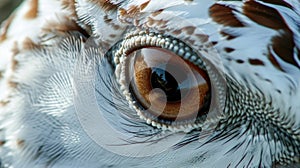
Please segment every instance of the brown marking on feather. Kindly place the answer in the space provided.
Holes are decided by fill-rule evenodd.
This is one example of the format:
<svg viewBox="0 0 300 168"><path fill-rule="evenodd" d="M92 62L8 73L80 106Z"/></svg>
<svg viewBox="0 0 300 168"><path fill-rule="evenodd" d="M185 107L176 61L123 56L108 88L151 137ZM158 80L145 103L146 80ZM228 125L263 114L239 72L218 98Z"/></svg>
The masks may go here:
<svg viewBox="0 0 300 168"><path fill-rule="evenodd" d="M135 19L133 22L133 25L140 25L140 20Z"/></svg>
<svg viewBox="0 0 300 168"><path fill-rule="evenodd" d="M107 12L110 11L116 11L118 9L118 5L120 4L115 4L109 0L86 0L89 2L93 3L97 5L102 9Z"/></svg>
<svg viewBox="0 0 300 168"><path fill-rule="evenodd" d="M184 40L187 44L194 45L196 41L196 40L191 39L189 38L185 38Z"/></svg>
<svg viewBox="0 0 300 168"><path fill-rule="evenodd" d="M168 23L168 21L164 20L158 20L157 19L156 24L162 28L162 27L166 28Z"/></svg>
<svg viewBox="0 0 300 168"><path fill-rule="evenodd" d="M121 28L120 25L116 24L112 21L114 21L111 17L110 19L108 15L105 15L103 18L104 22L108 25L112 27L114 30L119 30Z"/></svg>
<svg viewBox="0 0 300 168"><path fill-rule="evenodd" d="M150 17L148 17L147 24L147 25L151 27L151 26L156 25L156 26L160 26L161 29L163 27L166 28L166 26L168 22L169 21L163 20L156 20Z"/></svg>
<svg viewBox="0 0 300 168"><path fill-rule="evenodd" d="M281 15L280 15L278 11L270 7L264 5L252 0L245 2L243 8L243 13L249 18L253 21L263 26L271 28L276 30L283 29L288 29L288 27L285 22Z"/></svg>
<svg viewBox="0 0 300 168"><path fill-rule="evenodd" d="M28 11L27 12L24 17L27 19L33 19L37 17L38 13L38 0L31 0L29 6L30 4L30 7Z"/></svg>
<svg viewBox="0 0 300 168"><path fill-rule="evenodd" d="M42 30L46 33L55 33L61 35L63 35L70 32L79 32L87 37L89 37L89 34L76 23L77 22L68 18L70 17L65 16L61 16L61 17L55 20L48 21L43 27Z"/></svg>
<svg viewBox="0 0 300 168"><path fill-rule="evenodd" d="M204 34L194 34L193 36L197 38L199 42L200 41L201 43L205 43L209 41L209 36ZM206 46L209 47L211 46Z"/></svg>
<svg viewBox="0 0 300 168"><path fill-rule="evenodd" d="M121 26L117 25L113 25L114 30L118 30L121 29Z"/></svg>
<svg viewBox="0 0 300 168"><path fill-rule="evenodd" d="M261 0L261 1L272 4L283 6L288 8L293 9L292 5L291 5L283 0Z"/></svg>
<svg viewBox="0 0 300 168"><path fill-rule="evenodd" d="M129 8L127 10L122 8L120 9L119 10L120 15L123 16L129 17L132 18L139 13L144 9L146 8L150 1L147 1L145 2L140 5L133 5L129 6Z"/></svg>
<svg viewBox="0 0 300 168"><path fill-rule="evenodd" d="M280 31L278 35L273 37L271 41L272 43L272 47L274 51L280 58L286 62L296 66L299 67L297 63L294 59L294 49L295 45L293 35L293 33L289 28L287 24L284 19L277 10L259 3L259 2L251 0L246 2L245 3L243 9L244 14L256 23L269 28ZM266 0L264 1L279 5L284 6L290 9L291 7L290 5L283 1L282 2L277 0L273 1ZM274 56L271 54L269 54L269 60L273 63L276 68L280 67Z"/></svg>
<svg viewBox="0 0 300 168"><path fill-rule="evenodd" d="M181 34L181 30L176 30L172 31L173 34L177 35Z"/></svg>
<svg viewBox="0 0 300 168"><path fill-rule="evenodd" d="M61 0L62 6L63 8L67 8L70 9L75 10L75 0Z"/></svg>
<svg viewBox="0 0 300 168"><path fill-rule="evenodd" d="M18 84L17 82L12 81L8 81L8 84L10 88L17 88Z"/></svg>
<svg viewBox="0 0 300 168"><path fill-rule="evenodd" d="M11 68L14 72L16 70L19 64L19 62L13 58L12 61Z"/></svg>
<svg viewBox="0 0 300 168"><path fill-rule="evenodd" d="M30 50L41 47L41 46L37 44L28 37L26 37L23 42L23 49L26 50Z"/></svg>
<svg viewBox="0 0 300 168"><path fill-rule="evenodd" d="M166 25L162 25L161 24L160 29L167 29L168 26Z"/></svg>
<svg viewBox="0 0 300 168"><path fill-rule="evenodd" d="M272 38L272 47L275 53L284 61L299 67L300 68L297 63L295 59L294 58L294 47L295 45L292 32L289 32L289 30L286 30L285 33L279 36L276 36Z"/></svg>
<svg viewBox="0 0 300 168"><path fill-rule="evenodd" d="M0 146L2 146L7 142L5 140L0 140Z"/></svg>
<svg viewBox="0 0 300 168"><path fill-rule="evenodd" d="M280 58L286 62L299 67L299 66L294 58L294 49L295 45L293 37L293 32L289 28L286 23L284 19L277 10L262 4L259 1L249 0L244 3L243 10L243 14L256 23L269 28L280 31L280 35L273 37L271 41L272 43L272 47L274 51ZM218 4L214 4L210 9L210 14L213 19L218 23L227 26L241 26L236 21L233 13L233 9L228 6ZM291 5L283 1L279 0L262 0L265 2L271 3L285 7L290 10L293 9ZM272 54L268 54L268 57L272 64L279 69L282 70L282 69ZM236 37L221 30L220 34L228 40L234 39Z"/></svg>
<svg viewBox="0 0 300 168"><path fill-rule="evenodd" d="M16 141L17 147L22 148L25 146L25 140L20 140L20 139Z"/></svg>
<svg viewBox="0 0 300 168"><path fill-rule="evenodd" d="M211 42L213 46L217 45L219 43L217 41L213 41Z"/></svg>
<svg viewBox="0 0 300 168"><path fill-rule="evenodd" d="M230 53L234 51L235 51L235 49L228 47L226 47L224 48L225 52Z"/></svg>
<svg viewBox="0 0 300 168"><path fill-rule="evenodd" d="M19 64L19 63L15 58L15 56L18 54L13 54L11 60L11 67L12 71L15 71L17 68Z"/></svg>
<svg viewBox="0 0 300 168"><path fill-rule="evenodd" d="M128 10L127 11L125 10L126 11L126 15L132 17L136 15L136 14L140 12L140 10L139 6L130 6Z"/></svg>
<svg viewBox="0 0 300 168"><path fill-rule="evenodd" d="M140 5L140 9L143 10L147 7L150 2L150 1L151 0L147 1Z"/></svg>
<svg viewBox="0 0 300 168"><path fill-rule="evenodd" d="M14 56L20 53L20 49L19 49L17 41L13 41L15 42L13 43L11 51L13 56Z"/></svg>
<svg viewBox="0 0 300 168"><path fill-rule="evenodd" d="M11 70L14 71L16 70L19 64L19 62L15 59L16 55L20 53L20 50L17 42L16 40L13 44L13 46L11 50L12 51L11 64Z"/></svg>
<svg viewBox="0 0 300 168"><path fill-rule="evenodd" d="M264 66L265 65L263 61L258 59L250 59L248 60L251 65Z"/></svg>
<svg viewBox="0 0 300 168"><path fill-rule="evenodd" d="M244 61L240 59L239 59L235 61L238 63L241 64L245 63L244 62Z"/></svg>
<svg viewBox="0 0 300 168"><path fill-rule="evenodd" d="M6 106L9 102L8 100L1 100L0 103L0 107L2 107Z"/></svg>
<svg viewBox="0 0 300 168"><path fill-rule="evenodd" d="M70 17L73 19L78 19L77 12L76 14L75 0L61 0L62 5L63 9L66 9L70 11L71 13Z"/></svg>
<svg viewBox="0 0 300 168"><path fill-rule="evenodd" d="M118 11L121 16L125 16L127 13L127 12L124 8L120 8Z"/></svg>
<svg viewBox="0 0 300 168"><path fill-rule="evenodd" d="M165 10L161 9L160 10L153 12L152 15L153 16L155 17L160 14Z"/></svg>
<svg viewBox="0 0 300 168"><path fill-rule="evenodd" d="M108 15L104 15L103 19L106 24L109 24L114 20L110 18L109 17Z"/></svg>
<svg viewBox="0 0 300 168"><path fill-rule="evenodd" d="M224 38L225 36L226 40L231 40L237 38L237 36L232 35L224 31L220 31L220 33Z"/></svg>
<svg viewBox="0 0 300 168"><path fill-rule="evenodd" d="M244 27L244 24L237 19L233 13L234 9L230 8L230 6L226 6L221 4L215 4L211 6L209 10L210 17L216 22L225 26L236 27Z"/></svg>
<svg viewBox="0 0 300 168"><path fill-rule="evenodd" d="M116 35L114 34L110 34L109 37L114 38L116 38Z"/></svg>
<svg viewBox="0 0 300 168"><path fill-rule="evenodd" d="M130 6L127 11L127 15L128 14L131 16L137 15L136 14L141 12L142 10L146 8L146 7L149 3L151 1L147 1L143 3L143 4L135 6L135 5Z"/></svg>
<svg viewBox="0 0 300 168"><path fill-rule="evenodd" d="M273 65L273 66L279 70L284 72L284 71L281 66L280 66L278 62L274 56L271 52L269 48L268 55L267 56L270 61Z"/></svg>
<svg viewBox="0 0 300 168"><path fill-rule="evenodd" d="M7 36L8 30L15 16L14 14L10 16L9 17L5 22L2 22L4 23L0 26L2 26L2 29L0 29L1 30L0 33L0 43L7 39Z"/></svg>
<svg viewBox="0 0 300 168"><path fill-rule="evenodd" d="M187 33L189 35L193 34L196 28L192 26L186 26L188 27L183 27L182 30L183 31Z"/></svg>
<svg viewBox="0 0 300 168"><path fill-rule="evenodd" d="M155 21L153 18L149 17L148 17L147 21L147 25L150 26L150 27L154 25Z"/></svg>
<svg viewBox="0 0 300 168"><path fill-rule="evenodd" d="M5 71L0 71L0 81L2 79L4 75L3 76L4 72Z"/></svg>

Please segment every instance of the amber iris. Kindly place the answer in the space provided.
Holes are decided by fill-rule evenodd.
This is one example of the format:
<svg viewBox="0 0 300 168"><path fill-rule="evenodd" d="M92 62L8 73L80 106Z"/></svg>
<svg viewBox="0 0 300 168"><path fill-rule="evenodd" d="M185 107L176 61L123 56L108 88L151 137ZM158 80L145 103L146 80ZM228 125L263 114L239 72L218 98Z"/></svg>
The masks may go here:
<svg viewBox="0 0 300 168"><path fill-rule="evenodd" d="M143 48L130 53L127 58L128 68L128 72L131 76L130 81L130 85L133 96L143 109L144 114L160 121L183 121L192 119L196 119L200 115L205 114L208 110L210 102L210 84L208 76L206 72L190 62L183 59L181 57L170 51L165 49L154 47L147 48Z"/></svg>

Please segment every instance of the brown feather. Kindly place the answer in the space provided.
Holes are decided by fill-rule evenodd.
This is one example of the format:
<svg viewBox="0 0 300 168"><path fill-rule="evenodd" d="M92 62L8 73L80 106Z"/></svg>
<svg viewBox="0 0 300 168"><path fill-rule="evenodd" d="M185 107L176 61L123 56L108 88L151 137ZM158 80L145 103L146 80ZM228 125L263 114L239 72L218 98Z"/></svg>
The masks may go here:
<svg viewBox="0 0 300 168"><path fill-rule="evenodd" d="M27 19L33 19L37 17L38 13L38 2L39 4L38 0L31 0L30 3L30 8L27 12L24 17Z"/></svg>
<svg viewBox="0 0 300 168"><path fill-rule="evenodd" d="M219 4L215 4L211 6L209 10L210 17L216 22L225 26L238 27L242 27L245 25L237 19L233 13L234 9L233 9L228 6L223 5Z"/></svg>

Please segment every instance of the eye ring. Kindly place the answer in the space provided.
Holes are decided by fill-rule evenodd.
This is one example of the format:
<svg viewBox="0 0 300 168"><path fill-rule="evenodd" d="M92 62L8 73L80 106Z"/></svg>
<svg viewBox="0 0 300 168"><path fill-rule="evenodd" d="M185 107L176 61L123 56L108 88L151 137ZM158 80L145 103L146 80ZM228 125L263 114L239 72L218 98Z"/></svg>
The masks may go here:
<svg viewBox="0 0 300 168"><path fill-rule="evenodd" d="M198 129L202 127L205 121L207 123L207 115L210 109L205 113L201 115L189 120L175 121L166 121L158 120L155 116L147 115L135 97L132 93L132 89L130 89L130 82L131 80L126 73L128 65L126 61L131 53L144 48L155 47L163 49L170 51L178 56L184 60L189 62L193 64L193 66L198 67L207 73L207 67L210 68L201 58L202 57L190 47L186 44L178 39L168 36L162 35L158 33L151 32L145 31L132 33L126 36L126 38L118 43L109 51L112 64L115 68L115 72L116 78L120 85L122 91L130 105L136 111L138 116L149 124L158 128L162 128L163 130L180 131L189 131L193 129ZM216 93L214 90L211 94ZM215 117L220 115L214 115ZM215 120L216 118L211 119Z"/></svg>

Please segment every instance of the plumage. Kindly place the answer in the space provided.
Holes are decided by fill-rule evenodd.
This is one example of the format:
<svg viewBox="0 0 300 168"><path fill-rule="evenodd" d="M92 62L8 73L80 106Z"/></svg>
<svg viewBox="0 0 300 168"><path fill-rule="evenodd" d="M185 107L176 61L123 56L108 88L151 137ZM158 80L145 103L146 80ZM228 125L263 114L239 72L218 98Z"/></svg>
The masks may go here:
<svg viewBox="0 0 300 168"><path fill-rule="evenodd" d="M284 166L297 167L300 163L300 40L300 4L298 0L248 0L244 1L178 0L166 1L144 0L118 1L112 0L25 0L3 24L0 34L0 167L163 167L261 167ZM212 100L206 122L178 126L154 121L139 112L138 102L132 98L126 75L126 52L149 46L160 47L171 51L198 66L197 60L201 62L209 75L213 91ZM186 55L190 50L183 46L189 46L197 55Z"/></svg>

